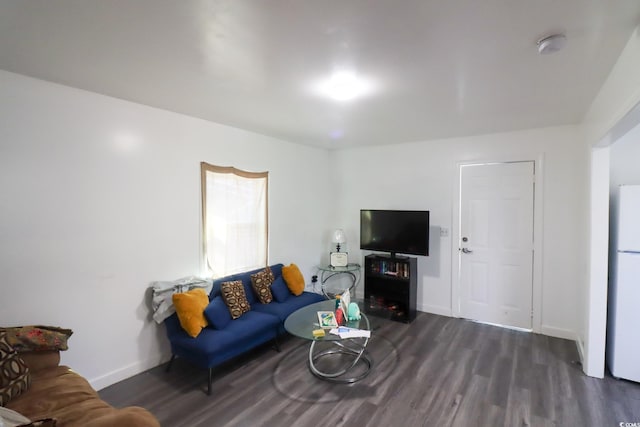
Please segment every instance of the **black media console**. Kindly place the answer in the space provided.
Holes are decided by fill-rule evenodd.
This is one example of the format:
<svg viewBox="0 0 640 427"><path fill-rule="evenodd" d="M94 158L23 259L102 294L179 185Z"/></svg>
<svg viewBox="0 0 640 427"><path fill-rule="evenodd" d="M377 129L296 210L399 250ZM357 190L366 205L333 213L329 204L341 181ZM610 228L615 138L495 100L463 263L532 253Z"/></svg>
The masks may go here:
<svg viewBox="0 0 640 427"><path fill-rule="evenodd" d="M365 297L365 313L407 323L413 321L416 316L417 284L417 259L413 257L407 257L376 255L365 256L364 273Z"/></svg>

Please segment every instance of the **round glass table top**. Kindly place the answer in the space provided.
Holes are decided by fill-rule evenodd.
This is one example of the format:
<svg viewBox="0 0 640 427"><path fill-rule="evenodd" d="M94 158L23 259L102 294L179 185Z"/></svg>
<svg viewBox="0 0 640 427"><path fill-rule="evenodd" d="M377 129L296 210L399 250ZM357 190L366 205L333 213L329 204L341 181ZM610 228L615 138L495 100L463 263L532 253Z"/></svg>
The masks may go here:
<svg viewBox="0 0 640 427"><path fill-rule="evenodd" d="M334 311L336 303L334 299L319 302L303 307L294 312L288 316L284 323L285 329L291 334L304 339L316 341L338 341L342 339L337 335L330 334L329 329L325 329L325 336L318 338L313 336L313 330L320 329L317 313L319 311ZM361 312L361 319L356 321L350 321L346 322L346 326L365 330L370 330L370 326L369 321L365 314ZM356 302L362 310L361 301L357 300L351 302Z"/></svg>
<svg viewBox="0 0 640 427"><path fill-rule="evenodd" d="M356 263L350 263L345 266L337 267L336 267L328 265L322 265L318 266L318 269L322 271L333 272L351 272L360 270L360 265Z"/></svg>

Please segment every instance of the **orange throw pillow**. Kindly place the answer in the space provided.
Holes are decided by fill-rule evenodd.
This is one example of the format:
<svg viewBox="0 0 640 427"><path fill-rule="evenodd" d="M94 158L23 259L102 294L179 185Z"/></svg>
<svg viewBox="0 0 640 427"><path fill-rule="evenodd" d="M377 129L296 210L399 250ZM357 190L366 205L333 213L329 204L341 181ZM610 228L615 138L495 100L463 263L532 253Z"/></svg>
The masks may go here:
<svg viewBox="0 0 640 427"><path fill-rule="evenodd" d="M197 337L203 328L207 326L208 322L204 316L204 310L210 302L206 293L203 289L193 289L184 293L177 293L172 296L173 303L175 307L182 328L193 338Z"/></svg>
<svg viewBox="0 0 640 427"><path fill-rule="evenodd" d="M301 295L305 288L305 280L297 265L292 263L288 266L284 266L282 269L282 275L291 293L297 296Z"/></svg>

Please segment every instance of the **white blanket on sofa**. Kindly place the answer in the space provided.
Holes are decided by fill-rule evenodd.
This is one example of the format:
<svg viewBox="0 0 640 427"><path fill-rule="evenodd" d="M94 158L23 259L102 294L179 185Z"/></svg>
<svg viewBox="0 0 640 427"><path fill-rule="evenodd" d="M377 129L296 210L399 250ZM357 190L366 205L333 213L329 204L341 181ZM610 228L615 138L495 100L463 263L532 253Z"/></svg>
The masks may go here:
<svg viewBox="0 0 640 427"><path fill-rule="evenodd" d="M152 300L153 318L157 323L161 323L175 312L175 308L172 302L172 294L184 292L193 289L202 287L208 295L212 287L212 281L193 276L189 276L173 281L161 281L153 282L150 286L153 292Z"/></svg>

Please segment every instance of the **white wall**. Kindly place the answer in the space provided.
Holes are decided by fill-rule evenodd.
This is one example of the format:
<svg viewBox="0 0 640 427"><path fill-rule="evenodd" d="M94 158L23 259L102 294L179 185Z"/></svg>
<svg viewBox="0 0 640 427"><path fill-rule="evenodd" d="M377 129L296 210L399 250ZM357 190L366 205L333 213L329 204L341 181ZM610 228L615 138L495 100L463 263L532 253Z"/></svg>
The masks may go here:
<svg viewBox="0 0 640 427"><path fill-rule="evenodd" d="M63 353L63 362L88 378L97 389L161 363L170 356L164 328L150 321L145 292L150 282L201 274L200 205L200 161L254 171L270 171L270 262L297 262L308 279L324 248L321 243L328 225L328 152L128 102L0 71L0 275L0 325L51 324L74 329L69 351Z"/></svg>
<svg viewBox="0 0 640 427"><path fill-rule="evenodd" d="M558 127L509 133L346 150L333 154L342 187L341 210L344 214L342 221L350 238L357 241L359 234L359 210L365 208L430 209L432 230L429 257L419 257L418 308L423 311L452 315L451 287L452 281L451 237L453 197L457 171L456 166L459 162L525 159L537 160L542 156L544 160L543 262L541 332L551 335L574 338L579 322L576 295L586 279L585 229L587 222L587 213L584 208L586 197L587 159L578 127ZM438 226L450 229L449 237L439 237ZM350 256L362 260L362 254L352 245Z"/></svg>
<svg viewBox="0 0 640 427"><path fill-rule="evenodd" d="M589 149L597 145L606 146L615 141L624 132L633 127L628 125L635 119L627 116L640 101L640 25L634 31L609 75L584 117L581 127L584 134L585 145ZM578 341L585 350L583 369L587 375L601 378L604 374L605 333L607 303L606 296L607 283L602 273L608 269L608 260L602 256L598 247L601 243L603 234L607 232L609 226L598 208L592 205L590 217L591 223L587 233L591 256L589 262L590 278L587 286L583 291L583 299L587 302L578 331ZM600 184L591 179L591 194L597 194ZM597 163L597 155L594 150L592 163ZM607 179L608 173L600 178ZM592 297L599 295L604 297L598 298ZM610 156L616 155L611 151Z"/></svg>
<svg viewBox="0 0 640 427"><path fill-rule="evenodd" d="M640 184L640 125L636 125L633 129L612 144L611 149L611 169L610 182L612 193L617 194L617 186L624 184Z"/></svg>
<svg viewBox="0 0 640 427"><path fill-rule="evenodd" d="M587 143L591 146L600 143L605 136L640 100L640 26L638 26L631 36L616 63L584 117L582 125L584 129Z"/></svg>
<svg viewBox="0 0 640 427"><path fill-rule="evenodd" d="M604 363L603 340L606 334L606 313L608 266L607 262L608 252L609 231L607 226L609 219L609 187L608 182L610 155L610 147L600 147L594 149L591 156L590 181L590 241L589 250L590 268L588 285L583 289L584 299L581 305L581 315L585 328L579 325L577 340L583 361L583 369L592 376L603 377L604 373ZM593 306L598 306L605 309L591 310L587 309ZM593 283L602 283L606 286L592 286Z"/></svg>

